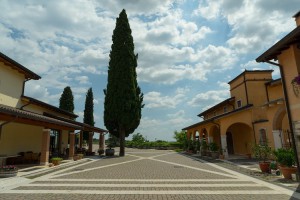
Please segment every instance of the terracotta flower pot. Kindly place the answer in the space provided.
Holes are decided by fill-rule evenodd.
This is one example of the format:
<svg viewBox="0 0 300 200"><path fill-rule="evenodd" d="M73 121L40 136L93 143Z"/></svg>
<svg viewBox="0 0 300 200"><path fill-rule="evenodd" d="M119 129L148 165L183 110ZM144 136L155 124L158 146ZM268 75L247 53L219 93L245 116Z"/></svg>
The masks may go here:
<svg viewBox="0 0 300 200"><path fill-rule="evenodd" d="M295 174L297 173L297 169L296 167L292 167L280 166L280 170L285 179L292 179L292 178L291 174Z"/></svg>
<svg viewBox="0 0 300 200"><path fill-rule="evenodd" d="M259 162L259 164L260 168L263 173L270 173L270 162Z"/></svg>

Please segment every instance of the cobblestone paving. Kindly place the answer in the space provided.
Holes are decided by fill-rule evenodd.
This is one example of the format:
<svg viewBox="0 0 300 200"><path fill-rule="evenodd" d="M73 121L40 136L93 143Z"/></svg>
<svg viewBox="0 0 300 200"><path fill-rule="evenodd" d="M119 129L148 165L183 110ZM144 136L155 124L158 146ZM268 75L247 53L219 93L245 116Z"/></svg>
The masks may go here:
<svg viewBox="0 0 300 200"><path fill-rule="evenodd" d="M155 159L160 160L161 160L183 164L190 166L199 168L204 169L211 170L212 168L212 167L204 163L199 162L198 160L193 160L195 159L183 156L179 159L177 154L172 154L174 155L168 155L160 156ZM216 168L214 168L214 171L225 173L227 172L225 172Z"/></svg>
<svg viewBox="0 0 300 200"><path fill-rule="evenodd" d="M240 194L236 195L216 194L193 195L191 194L178 195L170 194L155 195L151 194L145 194L141 195L137 194L119 195L115 194L109 195L104 195L82 194L52 194L47 194L1 194L1 200L10 200L14 199L19 200L69 200L73 199L92 200L99 200L97 199L106 200L270 200L296 200L296 198L291 198L285 195L269 195L271 194L265 195L246 195Z"/></svg>
<svg viewBox="0 0 300 200"><path fill-rule="evenodd" d="M185 200L204 199L251 200L265 200L269 199L276 200L293 200L300 196L292 191L238 173L229 169L223 168L214 164L203 162L175 153L169 151L137 150L129 150L126 157L117 157L109 159L102 159L74 168L56 172L21 183L5 189L0 189L0 200L12 200L53 199L57 200L74 199L91 200L95 199L114 200L138 200L142 199L153 200Z"/></svg>
<svg viewBox="0 0 300 200"><path fill-rule="evenodd" d="M72 181L65 180L61 181L60 180L56 180L56 181L60 181L59 184L91 184L89 183L98 184L103 184L103 181L92 181L94 182L88 181L80 181L76 180L76 182ZM203 181L200 179L197 181L186 181L182 180L179 182L172 182L172 184L200 184L198 183L205 184L219 184L219 181L214 182L208 181ZM158 184L156 183L163 184L168 184L171 182L165 181L138 181L139 184ZM226 184L255 184L254 182L248 181L226 181ZM106 184L132 184L132 181L105 181ZM46 184L50 184L54 182L52 181L35 181L29 184L39 184L41 185Z"/></svg>
<svg viewBox="0 0 300 200"><path fill-rule="evenodd" d="M160 179L162 176L166 179L216 179L220 178L225 179L229 179L230 177L223 176L219 174L215 174L201 171L180 166L173 164L164 163L154 160L143 159L141 160L137 160L134 162L127 163L120 165L107 167L107 168L98 169L61 176L57 177L59 180L60 178L67 179L75 179L79 178L98 179L102 178L107 179L111 178L112 179Z"/></svg>

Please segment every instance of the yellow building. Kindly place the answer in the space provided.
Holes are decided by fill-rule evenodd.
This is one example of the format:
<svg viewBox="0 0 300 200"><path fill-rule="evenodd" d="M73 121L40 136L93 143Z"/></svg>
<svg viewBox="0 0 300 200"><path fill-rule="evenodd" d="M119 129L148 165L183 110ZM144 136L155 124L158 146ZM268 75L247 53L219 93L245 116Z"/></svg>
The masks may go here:
<svg viewBox="0 0 300 200"><path fill-rule="evenodd" d="M205 138L208 143L215 142L221 147L226 158L230 154L235 154L242 155L251 154L251 148L252 144L269 142L269 144L275 148L280 148L284 146L290 146L291 142L286 112L285 110L281 79L272 80L272 70L256 70L250 71L246 70L228 83L230 86L230 98L229 98L197 115L203 119L203 121L184 128L187 132L188 137L194 139L198 136L201 139Z"/></svg>
<svg viewBox="0 0 300 200"><path fill-rule="evenodd" d="M251 153L251 146L255 144L268 142L270 146L275 149L283 147L297 147L299 161L300 151L300 11L293 16L296 20L297 27L291 32L256 59L257 62L264 62L278 66L281 73L281 78L276 80L272 80L272 71L268 70L252 71L245 71L229 82L230 88L230 97L222 102L199 114L198 116L203 118L203 121L183 128L187 133L188 137L195 140L197 136L201 139L205 138L209 142L215 142L221 147L226 157L230 154L238 154L242 155ZM299 78L299 82L294 81L297 76Z"/></svg>
<svg viewBox="0 0 300 200"><path fill-rule="evenodd" d="M90 131L89 151L92 151L92 142L93 132L100 133L101 145L103 149L104 138L103 134L108 131L75 121L78 116L72 113L63 110L56 107L30 97L24 96L25 83L30 80L39 80L41 77L0 52L0 158L4 159L11 156L15 156L22 152L32 152L38 159L41 164L47 164L49 160L49 154L54 153L59 155L64 154L68 154L67 156L72 160L75 149L75 131L80 132L81 137L81 141L80 145L82 145L82 131Z"/></svg>
<svg viewBox="0 0 300 200"><path fill-rule="evenodd" d="M271 47L265 52L256 59L257 62L265 62L279 67L282 79L283 84L282 85L287 113L289 123L288 124L291 133L294 145L297 148L298 156L297 164L299 168L300 150L300 11L293 16L295 18L297 27L287 35ZM295 80L296 76L298 79L298 84Z"/></svg>

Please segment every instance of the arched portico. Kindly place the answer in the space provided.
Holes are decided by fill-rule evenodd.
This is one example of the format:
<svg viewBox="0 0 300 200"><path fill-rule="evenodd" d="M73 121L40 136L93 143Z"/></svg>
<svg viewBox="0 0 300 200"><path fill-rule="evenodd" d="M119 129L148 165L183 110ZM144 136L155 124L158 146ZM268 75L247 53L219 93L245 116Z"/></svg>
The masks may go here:
<svg viewBox="0 0 300 200"><path fill-rule="evenodd" d="M210 142L214 142L215 143L220 147L221 147L221 141L220 130L218 126L215 125L211 127L209 133Z"/></svg>
<svg viewBox="0 0 300 200"><path fill-rule="evenodd" d="M243 155L251 153L251 145L255 143L254 137L254 133L252 129L249 125L242 123L234 123L227 128L226 135L227 146L228 154L232 154Z"/></svg>
<svg viewBox="0 0 300 200"><path fill-rule="evenodd" d="M272 126L273 130L272 131L274 142L274 148L276 149L284 147L291 147L291 137L289 127L288 120L285 107L283 107L283 106L279 108L275 114L273 119Z"/></svg>
<svg viewBox="0 0 300 200"><path fill-rule="evenodd" d="M204 141L208 142L208 132L206 128L203 128L201 132L200 137L201 140L206 140Z"/></svg>

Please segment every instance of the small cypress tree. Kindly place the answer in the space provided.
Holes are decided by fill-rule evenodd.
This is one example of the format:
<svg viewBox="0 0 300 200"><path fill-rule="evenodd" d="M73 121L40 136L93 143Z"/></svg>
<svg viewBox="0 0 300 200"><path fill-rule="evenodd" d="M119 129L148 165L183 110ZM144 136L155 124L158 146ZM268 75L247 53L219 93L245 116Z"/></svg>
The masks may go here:
<svg viewBox="0 0 300 200"><path fill-rule="evenodd" d="M91 88L87 91L85 103L84 115L83 122L89 125L94 126L95 122L94 121L94 114L93 116L94 110L94 106L93 99L94 101L93 94L92 88ZM83 140L88 140L89 138L89 132L84 132L83 135Z"/></svg>
<svg viewBox="0 0 300 200"><path fill-rule="evenodd" d="M104 108L104 123L109 132L120 139L120 151L119 156L125 156L125 138L137 128L140 122L141 114L141 110L143 106L143 95L137 83L137 76L136 71L138 55L134 55L134 45L130 27L127 16L126 11L123 9L116 21L116 26L113 32L112 40L113 42L110 53L110 59L108 69L108 81L106 90L104 90L105 97Z"/></svg>
<svg viewBox="0 0 300 200"><path fill-rule="evenodd" d="M72 113L74 112L74 99L71 88L68 86L66 87L65 87L63 92L61 96L59 102L60 100L59 104L59 108Z"/></svg>

